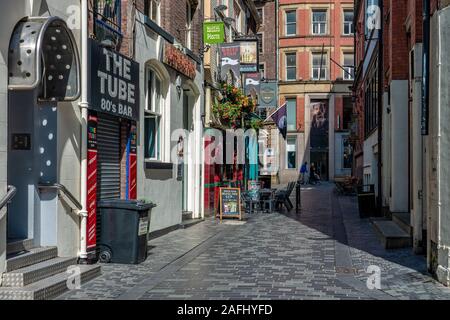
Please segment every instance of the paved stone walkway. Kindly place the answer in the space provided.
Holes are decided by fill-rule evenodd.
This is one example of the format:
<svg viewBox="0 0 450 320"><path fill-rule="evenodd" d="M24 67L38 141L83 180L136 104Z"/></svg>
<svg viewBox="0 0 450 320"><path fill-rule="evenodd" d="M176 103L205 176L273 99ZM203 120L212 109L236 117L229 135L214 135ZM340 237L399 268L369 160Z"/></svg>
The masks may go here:
<svg viewBox="0 0 450 320"><path fill-rule="evenodd" d="M302 189L302 214L297 216L294 212L281 214L277 213L252 215L245 223L226 222L221 224L211 219L187 229L181 229L150 241L150 254L146 261L139 265L102 265L102 276L83 285L81 289L70 291L59 299L283 299L450 299L450 290L439 284L426 274L425 257L413 255L411 249L384 250L369 221L360 219L357 212L356 198L347 197L335 197L332 184L324 184L318 187ZM367 267L372 265L379 266L381 273L381 290L369 290L365 282L372 273L366 273Z"/></svg>

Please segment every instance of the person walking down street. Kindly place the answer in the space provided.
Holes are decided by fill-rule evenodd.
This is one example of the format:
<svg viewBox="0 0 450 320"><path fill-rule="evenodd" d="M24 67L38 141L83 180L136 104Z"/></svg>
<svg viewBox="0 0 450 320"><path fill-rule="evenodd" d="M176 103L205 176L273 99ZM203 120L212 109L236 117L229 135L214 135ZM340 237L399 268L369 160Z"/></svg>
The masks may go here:
<svg viewBox="0 0 450 320"><path fill-rule="evenodd" d="M300 173L300 180L303 185L307 183L308 166L308 162L306 162L301 166Z"/></svg>

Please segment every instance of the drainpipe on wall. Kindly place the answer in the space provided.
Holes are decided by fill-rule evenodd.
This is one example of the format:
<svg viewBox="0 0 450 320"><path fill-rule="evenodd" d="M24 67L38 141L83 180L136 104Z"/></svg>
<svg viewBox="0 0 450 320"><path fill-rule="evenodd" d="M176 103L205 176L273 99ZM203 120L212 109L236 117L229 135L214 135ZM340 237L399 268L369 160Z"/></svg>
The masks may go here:
<svg viewBox="0 0 450 320"><path fill-rule="evenodd" d="M382 213L383 204L382 183L382 155L383 157L382 148L382 125L383 109L384 105L383 102L384 76L383 72L384 66L383 38L384 26L384 9L383 0L379 0L380 16L380 28L378 36L378 77L378 142L378 193L377 206Z"/></svg>
<svg viewBox="0 0 450 320"><path fill-rule="evenodd" d="M422 66L422 101L421 124L421 132L423 136L428 135L429 131L429 93L429 70L430 38L430 0L423 0L423 43Z"/></svg>
<svg viewBox="0 0 450 320"><path fill-rule="evenodd" d="M82 205L82 210L78 211L81 218L80 225L80 241L79 264L87 264L87 218L88 214L87 207L87 136L88 108L87 94L88 86L88 17L88 0L81 0L81 100L79 104L81 111L81 154L80 201Z"/></svg>

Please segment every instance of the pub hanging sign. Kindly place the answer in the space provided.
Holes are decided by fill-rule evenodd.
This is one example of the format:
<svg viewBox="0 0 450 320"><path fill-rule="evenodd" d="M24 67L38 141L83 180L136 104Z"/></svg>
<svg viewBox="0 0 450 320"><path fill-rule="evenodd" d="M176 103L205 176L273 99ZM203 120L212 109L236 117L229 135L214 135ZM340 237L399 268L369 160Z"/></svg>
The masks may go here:
<svg viewBox="0 0 450 320"><path fill-rule="evenodd" d="M89 67L91 71L89 82L88 96L89 108L101 112L138 121L139 119L139 63L125 56L114 50L102 46L96 41L90 38L89 42L90 56Z"/></svg>

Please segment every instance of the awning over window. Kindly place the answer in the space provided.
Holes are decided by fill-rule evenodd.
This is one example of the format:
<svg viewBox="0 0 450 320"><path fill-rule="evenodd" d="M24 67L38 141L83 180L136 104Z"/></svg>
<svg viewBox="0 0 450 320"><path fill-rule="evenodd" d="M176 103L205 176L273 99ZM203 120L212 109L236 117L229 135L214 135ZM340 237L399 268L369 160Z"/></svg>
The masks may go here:
<svg viewBox="0 0 450 320"><path fill-rule="evenodd" d="M30 17L20 21L15 28L10 41L8 61L9 77L8 89L13 90L27 90L39 88L39 99L53 101L72 101L78 98L80 91L80 66L77 47L72 33L62 19L58 17Z"/></svg>

